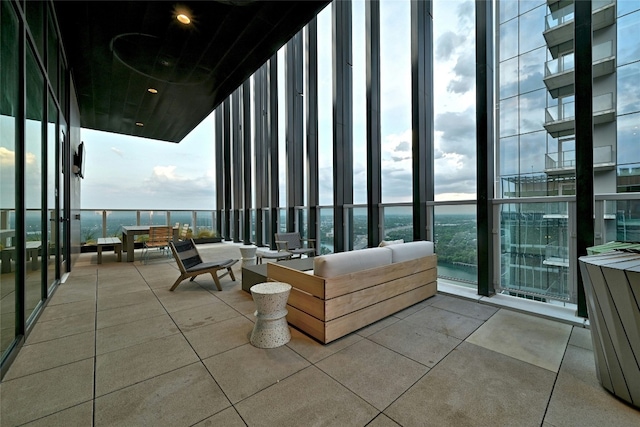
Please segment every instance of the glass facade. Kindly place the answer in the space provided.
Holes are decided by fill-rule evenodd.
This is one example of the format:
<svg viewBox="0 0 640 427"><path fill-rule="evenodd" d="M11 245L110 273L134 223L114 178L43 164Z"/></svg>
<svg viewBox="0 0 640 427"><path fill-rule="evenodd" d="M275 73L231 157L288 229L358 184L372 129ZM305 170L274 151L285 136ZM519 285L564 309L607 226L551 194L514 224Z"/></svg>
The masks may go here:
<svg viewBox="0 0 640 427"><path fill-rule="evenodd" d="M63 174L64 156L68 152L63 102L60 98L64 69L59 50L59 37L49 2L21 2L1 1L0 6L0 84L2 91L0 98L0 362L3 374L10 354L30 331L38 314L59 282L61 276L69 267L66 263L69 254L64 252L69 235L66 220L64 195L69 193L70 176L66 181Z"/></svg>

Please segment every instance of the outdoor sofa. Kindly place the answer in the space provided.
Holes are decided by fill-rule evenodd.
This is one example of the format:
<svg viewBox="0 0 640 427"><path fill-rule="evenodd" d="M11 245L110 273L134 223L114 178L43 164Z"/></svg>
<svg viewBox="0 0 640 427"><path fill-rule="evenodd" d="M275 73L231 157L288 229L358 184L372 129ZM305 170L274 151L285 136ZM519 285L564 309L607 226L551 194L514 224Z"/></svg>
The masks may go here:
<svg viewBox="0 0 640 427"><path fill-rule="evenodd" d="M314 257L314 271L303 272L275 263L269 263L267 267L268 280L283 282L292 286L287 306L287 320L292 325L323 343L328 343L352 332L435 295L437 291L437 257L434 253L432 241L417 241L326 255Z"/></svg>

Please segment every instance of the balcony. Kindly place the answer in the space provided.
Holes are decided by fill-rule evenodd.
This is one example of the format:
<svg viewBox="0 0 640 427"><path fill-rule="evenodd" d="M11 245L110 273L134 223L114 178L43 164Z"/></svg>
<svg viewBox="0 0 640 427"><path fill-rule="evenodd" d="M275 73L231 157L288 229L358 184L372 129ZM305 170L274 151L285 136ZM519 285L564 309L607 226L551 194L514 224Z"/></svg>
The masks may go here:
<svg viewBox="0 0 640 427"><path fill-rule="evenodd" d="M562 103L552 107L547 107L545 111L545 119L544 128L554 137L564 136L575 133L575 102L569 102L567 103ZM593 123L594 125L612 122L615 120L615 110L613 98L613 93L607 93L593 98Z"/></svg>
<svg viewBox="0 0 640 427"><path fill-rule="evenodd" d="M546 62L544 82L553 97L556 98L558 91L553 90L574 84L575 77L574 60L574 54L571 53ZM615 56L613 50L612 42L609 41L598 45L593 46L593 76L594 78L612 74L615 70Z"/></svg>
<svg viewBox="0 0 640 427"><path fill-rule="evenodd" d="M570 4L546 15L544 36L548 46L550 48L571 40L574 38L574 4ZM592 26L593 32L611 25L615 22L615 2L612 0L596 0L592 2L593 15L592 16Z"/></svg>
<svg viewBox="0 0 640 427"><path fill-rule="evenodd" d="M549 175L556 175L569 174L575 172L575 150L568 150L568 151L549 153L545 155L545 168L544 172ZM615 159L612 145L593 147L593 163L594 171L598 171L611 170L615 169Z"/></svg>

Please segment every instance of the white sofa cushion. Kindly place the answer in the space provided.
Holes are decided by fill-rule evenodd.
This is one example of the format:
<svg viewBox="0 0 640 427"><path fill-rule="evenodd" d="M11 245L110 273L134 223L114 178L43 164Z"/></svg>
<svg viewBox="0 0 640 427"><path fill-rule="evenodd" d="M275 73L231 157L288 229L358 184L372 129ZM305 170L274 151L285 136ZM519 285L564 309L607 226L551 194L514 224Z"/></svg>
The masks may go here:
<svg viewBox="0 0 640 427"><path fill-rule="evenodd" d="M314 257L314 275L322 277L329 278L386 265L391 264L392 260L392 255L388 248L370 248L366 249L318 256Z"/></svg>
<svg viewBox="0 0 640 427"><path fill-rule="evenodd" d="M406 261L423 257L434 253L434 247L433 242L427 241L417 241L396 245L391 245L384 248L392 252L392 262L394 263Z"/></svg>

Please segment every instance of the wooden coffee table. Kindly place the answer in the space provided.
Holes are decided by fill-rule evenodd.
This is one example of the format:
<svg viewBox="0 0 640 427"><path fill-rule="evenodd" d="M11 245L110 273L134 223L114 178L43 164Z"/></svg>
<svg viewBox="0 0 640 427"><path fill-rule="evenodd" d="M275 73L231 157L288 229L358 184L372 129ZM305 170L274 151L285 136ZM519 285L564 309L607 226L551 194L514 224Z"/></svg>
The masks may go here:
<svg viewBox="0 0 640 427"><path fill-rule="evenodd" d="M242 266L242 289L249 293L252 286L267 281L267 264L260 264L256 265ZM279 265L287 266L287 267L302 271L313 270L313 257L282 261L278 262Z"/></svg>

